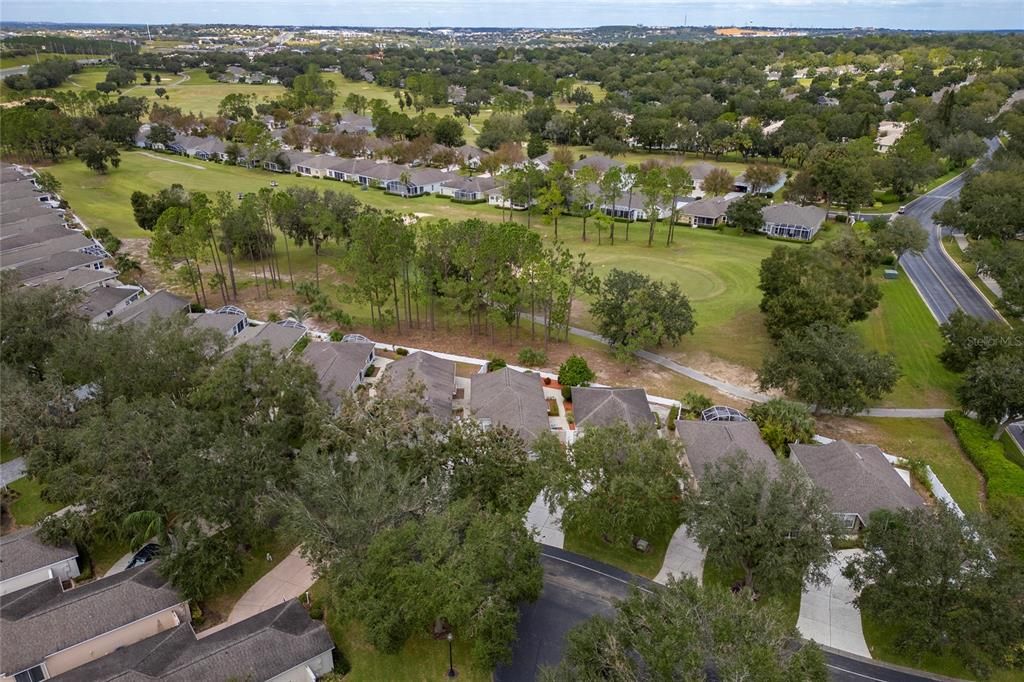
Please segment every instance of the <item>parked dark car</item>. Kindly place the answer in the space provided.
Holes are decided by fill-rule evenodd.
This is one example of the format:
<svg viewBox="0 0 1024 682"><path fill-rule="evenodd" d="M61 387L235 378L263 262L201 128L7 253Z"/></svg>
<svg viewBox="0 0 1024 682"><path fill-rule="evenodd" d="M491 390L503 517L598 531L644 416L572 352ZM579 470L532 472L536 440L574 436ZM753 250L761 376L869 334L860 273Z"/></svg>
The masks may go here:
<svg viewBox="0 0 1024 682"><path fill-rule="evenodd" d="M159 552L160 548L160 544L150 543L142 547L133 557L126 569L131 569L143 565L155 559Z"/></svg>

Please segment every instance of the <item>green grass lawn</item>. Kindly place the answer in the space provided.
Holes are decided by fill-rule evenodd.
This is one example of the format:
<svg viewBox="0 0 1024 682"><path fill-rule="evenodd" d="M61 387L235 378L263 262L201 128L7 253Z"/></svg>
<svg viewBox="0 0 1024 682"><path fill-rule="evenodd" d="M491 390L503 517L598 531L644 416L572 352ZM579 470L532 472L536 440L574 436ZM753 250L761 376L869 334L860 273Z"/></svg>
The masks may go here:
<svg viewBox="0 0 1024 682"><path fill-rule="evenodd" d="M972 680L979 679L953 653L912 653L899 651L895 643L898 632L897 627L891 623L879 621L866 612L862 612L862 623L866 642L873 658L887 662L950 677ZM990 677L984 678L990 682L1020 682L1022 677L1020 672L1003 669L993 671Z"/></svg>
<svg viewBox="0 0 1024 682"><path fill-rule="evenodd" d="M25 527L34 525L47 515L56 511L61 508L60 504L48 502L42 499L42 485L34 479L29 477L25 477L9 484L8 488L17 495L17 499L10 505L10 512L18 526Z"/></svg>
<svg viewBox="0 0 1024 682"><path fill-rule="evenodd" d="M279 563L298 545L296 541L282 533L268 532L266 537L255 543L243 559L242 573L234 580L223 588L220 593L203 601L204 627L209 627L225 620L232 608L247 590ZM270 563L264 558L268 552L273 559Z"/></svg>
<svg viewBox="0 0 1024 682"><path fill-rule="evenodd" d="M797 584L788 589L761 593L758 600L758 604L772 604L782 609L788 625L795 627L799 616L801 593L801 586ZM705 560L702 580L704 585L721 587L727 589L731 589L732 585L743 580L743 571L739 567L731 568L724 568Z"/></svg>
<svg viewBox="0 0 1024 682"><path fill-rule="evenodd" d="M950 428L940 419L900 419L859 417L852 419L826 419L818 432L830 437L841 438L854 442L873 443L892 455L920 459L928 464L964 512L980 512L982 507L983 489L979 474L961 450Z"/></svg>
<svg viewBox="0 0 1024 682"><path fill-rule="evenodd" d="M4 463L14 459L17 457L17 453L11 444L8 438L4 437L0 437L0 463Z"/></svg>
<svg viewBox="0 0 1024 682"><path fill-rule="evenodd" d="M877 273L875 279L883 294L879 307L870 314L868 319L856 325L866 343L878 351L891 353L896 357L902 376L894 391L881 404L893 406L951 407L956 404L954 392L959 382L958 376L941 365L938 359L943 344L937 323L902 269L897 280L886 280Z"/></svg>
<svg viewBox="0 0 1024 682"><path fill-rule="evenodd" d="M117 537L97 539L88 548L88 553L94 572L94 577L99 578L103 577L116 561L133 550L128 543Z"/></svg>
<svg viewBox="0 0 1024 682"><path fill-rule="evenodd" d="M437 641L425 633L411 638L397 654L387 654L377 651L366 638L364 629L359 623L346 619L343 613L336 612L325 605L324 612L324 621L335 644L348 662L352 669L344 678L354 682L390 682L394 680L413 682L441 679L448 670L448 647L446 641ZM478 669L471 663L470 642L456 638L453 645L453 660L459 679L480 682L491 682L491 672ZM323 580L318 580L310 590L313 600L326 605L325 593L327 587Z"/></svg>
<svg viewBox="0 0 1024 682"><path fill-rule="evenodd" d="M577 534L565 532L564 550L577 553L616 567L631 573L653 579L661 569L667 548L675 528L666 528L651 538L646 538L650 544L649 552L642 553L633 548L607 544L598 533Z"/></svg>

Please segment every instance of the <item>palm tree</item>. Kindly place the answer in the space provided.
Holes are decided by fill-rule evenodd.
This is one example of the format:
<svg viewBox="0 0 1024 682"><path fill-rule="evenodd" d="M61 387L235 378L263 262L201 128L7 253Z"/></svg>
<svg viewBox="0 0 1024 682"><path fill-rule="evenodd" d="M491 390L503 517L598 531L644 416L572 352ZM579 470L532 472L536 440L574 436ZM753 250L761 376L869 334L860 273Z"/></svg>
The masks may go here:
<svg viewBox="0 0 1024 682"><path fill-rule="evenodd" d="M129 542L129 546L133 550L142 546L150 538L157 537L164 545L169 531L167 520L158 512L150 510L140 510L128 514L122 521L120 529L123 537Z"/></svg>
<svg viewBox="0 0 1024 682"><path fill-rule="evenodd" d="M300 323L304 323L310 316L310 310L304 306L300 304L285 311L286 316Z"/></svg>

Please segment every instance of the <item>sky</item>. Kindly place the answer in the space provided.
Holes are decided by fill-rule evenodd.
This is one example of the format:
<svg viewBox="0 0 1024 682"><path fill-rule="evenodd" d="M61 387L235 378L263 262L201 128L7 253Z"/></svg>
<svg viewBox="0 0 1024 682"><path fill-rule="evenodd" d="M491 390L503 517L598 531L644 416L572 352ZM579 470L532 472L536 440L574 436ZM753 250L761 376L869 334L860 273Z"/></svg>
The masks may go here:
<svg viewBox="0 0 1024 682"><path fill-rule="evenodd" d="M762 25L784 27L878 27L908 29L975 30L1024 28L1024 0L703 0L685 3L675 0L161 0L0 0L0 19L7 21L87 22L96 23L215 23L280 25L434 27L585 27L605 25Z"/></svg>

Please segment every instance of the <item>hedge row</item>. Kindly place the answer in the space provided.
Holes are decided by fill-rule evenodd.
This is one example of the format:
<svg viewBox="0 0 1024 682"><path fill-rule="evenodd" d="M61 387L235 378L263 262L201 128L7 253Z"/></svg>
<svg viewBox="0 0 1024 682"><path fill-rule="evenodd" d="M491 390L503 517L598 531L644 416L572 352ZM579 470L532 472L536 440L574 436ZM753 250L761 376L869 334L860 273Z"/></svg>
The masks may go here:
<svg viewBox="0 0 1024 682"><path fill-rule="evenodd" d="M993 430L969 418L961 411L950 411L945 414L945 420L953 430L962 448L968 457L981 472L986 482L989 512L1007 523L1018 547L1024 547L1024 469L1008 459L1001 441L992 439Z"/></svg>

